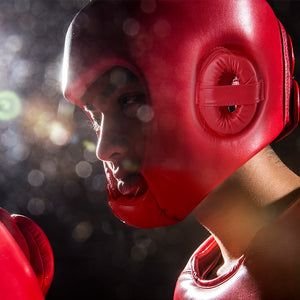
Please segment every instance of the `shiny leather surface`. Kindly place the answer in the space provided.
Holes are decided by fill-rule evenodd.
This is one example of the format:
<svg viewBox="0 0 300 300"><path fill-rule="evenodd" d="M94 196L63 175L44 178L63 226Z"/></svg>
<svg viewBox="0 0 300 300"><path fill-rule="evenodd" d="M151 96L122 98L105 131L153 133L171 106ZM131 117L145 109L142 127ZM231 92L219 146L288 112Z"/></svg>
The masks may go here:
<svg viewBox="0 0 300 300"><path fill-rule="evenodd" d="M28 218L23 216L17 215L10 216L8 212L0 208L0 264L1 271L0 288L0 299L6 300L15 299L29 300L44 299L52 281L54 270L54 263L52 250L49 242L42 230L34 222Z"/></svg>

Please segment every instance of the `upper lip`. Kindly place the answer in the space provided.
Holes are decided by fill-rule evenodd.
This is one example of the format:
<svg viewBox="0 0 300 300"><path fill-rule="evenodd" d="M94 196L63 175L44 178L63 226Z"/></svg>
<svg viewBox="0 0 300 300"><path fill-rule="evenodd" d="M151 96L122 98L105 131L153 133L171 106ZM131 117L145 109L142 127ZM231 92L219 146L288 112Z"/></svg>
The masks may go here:
<svg viewBox="0 0 300 300"><path fill-rule="evenodd" d="M127 177L138 173L136 172L132 172L128 171L120 164L109 164L108 167L111 171L113 176L117 181L126 179L126 177Z"/></svg>
<svg viewBox="0 0 300 300"><path fill-rule="evenodd" d="M106 175L108 179L108 183L112 194L115 199L119 198L120 195L126 195L132 197L136 197L141 195L145 193L148 187L146 182L142 174L138 171L129 171L125 169L122 165L118 165L111 163L105 162L104 164ZM119 189L122 188L122 191ZM121 184L121 186L118 185Z"/></svg>

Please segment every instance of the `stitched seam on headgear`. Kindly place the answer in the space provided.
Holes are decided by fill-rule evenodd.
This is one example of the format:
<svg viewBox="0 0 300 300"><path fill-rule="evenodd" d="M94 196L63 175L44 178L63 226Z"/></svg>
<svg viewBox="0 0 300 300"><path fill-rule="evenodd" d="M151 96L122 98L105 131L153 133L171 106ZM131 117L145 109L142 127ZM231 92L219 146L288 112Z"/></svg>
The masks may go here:
<svg viewBox="0 0 300 300"><path fill-rule="evenodd" d="M284 83L283 85L284 89L283 94L283 105L284 109L283 120L284 124L287 124L289 121L289 104L290 92L289 90L291 86L291 78L290 69L289 52L288 47L287 36L286 32L283 26L279 20L278 22L281 36L282 46L282 51L284 67Z"/></svg>

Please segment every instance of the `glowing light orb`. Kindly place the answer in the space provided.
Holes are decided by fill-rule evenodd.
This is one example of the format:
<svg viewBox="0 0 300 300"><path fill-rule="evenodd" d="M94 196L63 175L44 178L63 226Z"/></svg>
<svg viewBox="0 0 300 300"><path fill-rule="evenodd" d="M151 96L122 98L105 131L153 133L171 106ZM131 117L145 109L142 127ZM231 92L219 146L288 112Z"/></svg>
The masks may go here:
<svg viewBox="0 0 300 300"><path fill-rule="evenodd" d="M91 164L85 161L81 161L75 166L75 170L78 176L82 178L88 178L92 173L93 169Z"/></svg>
<svg viewBox="0 0 300 300"><path fill-rule="evenodd" d="M96 146L95 143L91 142L87 140L84 140L83 142L83 146L86 147L84 148L91 152L94 152L96 150Z"/></svg>
<svg viewBox="0 0 300 300"><path fill-rule="evenodd" d="M67 128L65 128L63 124L59 122L55 121L51 124L50 135L50 140L55 144L61 146L65 145L69 140L71 135Z"/></svg>
<svg viewBox="0 0 300 300"><path fill-rule="evenodd" d="M0 120L7 121L11 120L15 118L21 113L21 109L22 105L21 106L21 101L18 95L12 91L6 90L2 91L0 91Z"/></svg>
<svg viewBox="0 0 300 300"><path fill-rule="evenodd" d="M84 242L92 235L94 228L93 230L93 225L88 221L83 221L79 223L78 223L74 229L72 233L72 236L75 241L80 242Z"/></svg>

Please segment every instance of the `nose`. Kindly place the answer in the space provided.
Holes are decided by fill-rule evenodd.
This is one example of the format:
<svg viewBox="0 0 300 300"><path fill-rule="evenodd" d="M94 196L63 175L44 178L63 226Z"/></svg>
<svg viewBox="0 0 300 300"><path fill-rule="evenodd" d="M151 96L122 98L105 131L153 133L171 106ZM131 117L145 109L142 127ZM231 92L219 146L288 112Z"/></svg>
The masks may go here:
<svg viewBox="0 0 300 300"><path fill-rule="evenodd" d="M117 116L103 115L101 122L101 128L100 133L98 139L96 154L99 160L106 161L114 162L121 158L125 155L129 148L129 144L128 139L126 136L126 132L124 132L124 127L119 117Z"/></svg>

